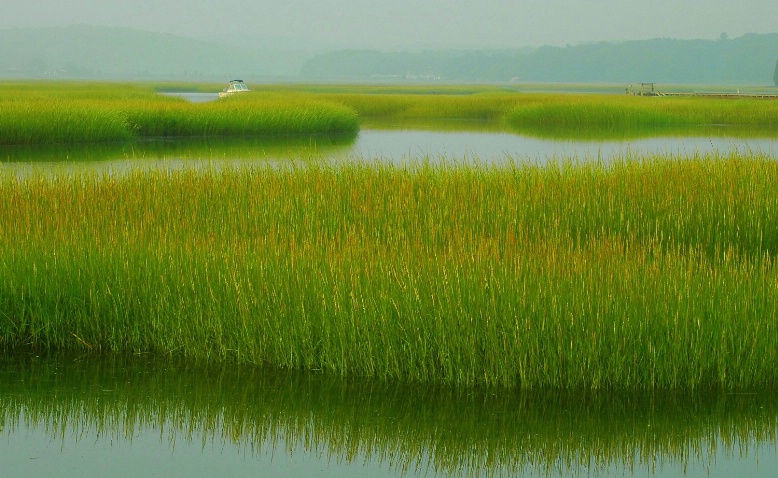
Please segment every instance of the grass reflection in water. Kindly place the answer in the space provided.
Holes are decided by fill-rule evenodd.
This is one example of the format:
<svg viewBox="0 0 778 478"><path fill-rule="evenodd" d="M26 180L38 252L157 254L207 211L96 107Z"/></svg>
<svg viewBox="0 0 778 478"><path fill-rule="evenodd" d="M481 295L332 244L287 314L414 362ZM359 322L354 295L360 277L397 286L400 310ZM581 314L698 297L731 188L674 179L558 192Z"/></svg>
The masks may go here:
<svg viewBox="0 0 778 478"><path fill-rule="evenodd" d="M368 380L348 380L315 373L283 373L257 368L216 367L143 358L37 358L5 356L0 371L0 433L10 436L24 428L42 428L62 440L77 439L89 430L120 445L145 429L160 429L161 440L215 444L218 450L229 444L253 455L284 446L287 452L301 448L341 463L382 462L406 474L478 476L513 475L528 469L552 474L589 471L617 467L628 472L636 467L684 466L699 462L705 467L720 453L747 455L757 443L775 443L778 430L778 405L770 392L747 394L640 394L553 392L519 392L500 389L402 385Z"/></svg>
<svg viewBox="0 0 778 478"><path fill-rule="evenodd" d="M122 160L127 162L127 168L141 165L144 160L155 160L176 158L188 160L206 159L219 160L253 160L267 158L274 159L287 157L297 159L341 151L351 146L357 137L355 133L336 134L271 136L244 138L221 138L213 137L191 138L156 138L140 141L124 142L45 145L28 145L0 146L0 163L19 163L24 162L32 164L51 163L84 163Z"/></svg>

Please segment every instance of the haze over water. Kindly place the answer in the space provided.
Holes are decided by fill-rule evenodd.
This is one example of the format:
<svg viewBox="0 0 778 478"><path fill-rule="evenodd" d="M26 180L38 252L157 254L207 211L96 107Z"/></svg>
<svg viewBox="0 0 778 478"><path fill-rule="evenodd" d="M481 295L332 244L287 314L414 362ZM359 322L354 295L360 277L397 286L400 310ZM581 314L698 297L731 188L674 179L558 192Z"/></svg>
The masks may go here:
<svg viewBox="0 0 778 478"><path fill-rule="evenodd" d="M39 0L35 2L4 2L0 8L0 28L52 26L87 24L100 26L123 27L231 42L248 42L262 48L323 50L372 48L380 49L517 48L531 46L576 44L590 42L661 38L688 39L717 39L723 32L733 38L748 33L770 33L776 31L775 20L778 16L778 3L770 0L745 0L737 2L717 0L703 2L660 0L645 4L615 0L596 0L583 2L575 0L484 0L477 2L441 0L397 0L390 2L339 0L328 2L301 0L279 2L266 0L242 2L235 7L217 0L137 0L133 2L118 0L76 0L65 2L58 0Z"/></svg>

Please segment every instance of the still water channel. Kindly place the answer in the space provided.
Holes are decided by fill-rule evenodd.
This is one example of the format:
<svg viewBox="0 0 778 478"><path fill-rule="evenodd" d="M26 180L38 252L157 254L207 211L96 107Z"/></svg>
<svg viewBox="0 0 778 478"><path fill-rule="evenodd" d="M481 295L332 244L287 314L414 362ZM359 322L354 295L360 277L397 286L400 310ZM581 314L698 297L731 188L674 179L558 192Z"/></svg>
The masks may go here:
<svg viewBox="0 0 778 478"><path fill-rule="evenodd" d="M19 356L0 360L0 460L3 477L42 476L182 477L231 476L381 476L690 476L774 476L778 466L778 401L770 393L639 394L572 394L418 386L345 379L310 373L285 373L262 369L218 368L143 357L132 358Z"/></svg>
<svg viewBox="0 0 778 478"><path fill-rule="evenodd" d="M183 140L160 139L127 143L113 143L93 145L27 147L0 146L0 171L14 171L21 174L31 171L92 170L113 172L141 168L174 168L226 164L238 166L295 160L324 159L338 161L381 161L397 165L421 161L489 164L518 163L544 164L553 161L597 161L606 163L643 156L668 155L684 156L756 152L778 157L778 131L745 131L730 127L645 132L642 136L623 136L619 135L591 137L581 132L562 132L554 137L545 137L508 130L497 125L449 121L444 122L395 125L391 124L368 124L355 136L328 136L234 139L199 138Z"/></svg>
<svg viewBox="0 0 778 478"><path fill-rule="evenodd" d="M415 386L254 369L224 368L149 358L47 357L29 355L0 358L0 477L47 476L164 476L168 477L247 476L414 476L690 476L778 476L778 400L773 392L678 394L573 394ZM38 148L0 147L0 172L18 175L90 170L111 174L138 168L181 168L226 164L237 167L322 157L334 161L538 163L568 159L607 162L655 154L689 155L755 151L778 158L778 133L716 128L593 138L585 133L542 135L507 130L494 125L448 122L444 123L367 124L357 136L232 140L202 139Z"/></svg>

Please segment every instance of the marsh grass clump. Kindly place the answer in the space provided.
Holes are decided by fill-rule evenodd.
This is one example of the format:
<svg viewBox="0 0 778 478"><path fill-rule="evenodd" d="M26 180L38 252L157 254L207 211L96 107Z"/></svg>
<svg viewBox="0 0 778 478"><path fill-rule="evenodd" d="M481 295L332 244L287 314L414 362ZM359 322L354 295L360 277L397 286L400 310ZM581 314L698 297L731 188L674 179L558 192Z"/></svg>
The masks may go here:
<svg viewBox="0 0 778 478"><path fill-rule="evenodd" d="M603 389L720 388L730 390L775 385L778 380L778 284L774 264L778 248L778 198L774 193L778 167L768 156L732 154L728 156L633 158L611 165L564 162L544 166L439 164L425 162L403 167L381 164L298 164L290 167L136 172L123 176L77 173L70 176L5 178L0 186L0 346L6 350L89 350L158 354L397 380L533 388Z"/></svg>
<svg viewBox="0 0 778 478"><path fill-rule="evenodd" d="M343 105L301 95L288 95L284 97L277 95L250 94L197 105L179 101L171 101L150 107L143 105L136 108L127 108L126 112L129 123L138 136L229 136L314 134L318 133L341 134L355 133L357 129L357 117L354 111Z"/></svg>
<svg viewBox="0 0 778 478"><path fill-rule="evenodd" d="M346 104L358 112L361 118L392 120L427 119L453 119L495 122L512 127L521 132L539 133L546 135L563 132L601 132L633 134L636 129L667 129L695 126L747 125L751 127L774 127L778 122L778 102L758 99L723 99L696 97L642 97L608 94L559 93L525 93L484 87L480 90L432 89L371 89L354 87L351 91L343 88L333 90L313 89L320 97Z"/></svg>
<svg viewBox="0 0 778 478"><path fill-rule="evenodd" d="M355 109L361 117L370 118L412 119L426 118L486 121L501 121L510 108L523 100L521 95L490 92L459 94L455 93L433 94L399 93L380 93L360 94L343 92L339 93L321 94L322 97L345 104Z"/></svg>
<svg viewBox="0 0 778 478"><path fill-rule="evenodd" d="M0 84L0 144L48 144L117 141L147 137L232 137L309 134L356 134L360 121L386 121L436 119L491 123L535 135L600 136L605 132L610 136L691 126L746 125L773 129L778 121L778 101L748 99L728 100L704 98L652 98L598 94L523 93L492 87L408 87L268 86L248 94L203 104L191 104L182 99L157 94L156 90L200 89L214 85L63 83L39 82L38 88L12 83ZM17 93L24 86L24 95Z"/></svg>
<svg viewBox="0 0 778 478"><path fill-rule="evenodd" d="M738 125L764 126L778 124L778 102L766 100L744 99L740 100L699 98L642 97L606 95L532 95L527 100L506 113L506 122L520 129L529 128L588 130L615 129L632 130L636 128L649 128L689 126Z"/></svg>
<svg viewBox="0 0 778 478"><path fill-rule="evenodd" d="M312 134L355 134L358 129L357 113L343 104L330 102L298 93L290 93L284 96L256 94L201 104L193 104L179 98L158 95L150 88L138 85L76 84L69 87L57 84L41 83L40 90L19 95L14 84L0 86L0 143L17 145L122 141L147 137L203 137L207 136L234 137Z"/></svg>
<svg viewBox="0 0 778 478"><path fill-rule="evenodd" d="M82 142L86 140L97 142L118 141L131 139L134 135L123 114L116 108L108 108L90 103L86 103L75 106L70 102L57 100L42 100L23 102L14 102L4 105L0 100L0 144L48 144Z"/></svg>

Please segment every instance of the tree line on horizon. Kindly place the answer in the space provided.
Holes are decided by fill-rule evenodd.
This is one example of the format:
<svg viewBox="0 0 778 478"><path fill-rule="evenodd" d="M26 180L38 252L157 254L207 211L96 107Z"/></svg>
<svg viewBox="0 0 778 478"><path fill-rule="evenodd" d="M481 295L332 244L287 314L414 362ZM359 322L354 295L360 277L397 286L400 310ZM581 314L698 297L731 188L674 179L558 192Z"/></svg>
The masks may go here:
<svg viewBox="0 0 778 478"><path fill-rule="evenodd" d="M521 50L438 51L418 52L383 52L372 50L345 50L321 54L305 62L301 69L301 77L313 80L416 80L520 82L626 83L643 82L698 84L756 84L769 85L771 68L778 56L778 34L749 34L733 39L724 37L717 40L682 40L660 39L619 42L603 42L564 47L544 46L531 51ZM776 65L775 82L778 87L778 65Z"/></svg>
<svg viewBox="0 0 778 478"><path fill-rule="evenodd" d="M0 30L0 78L35 78L222 81L236 75L250 81L301 81L389 82L393 81L498 82L638 83L643 82L686 84L737 84L770 85L770 74L774 64L773 81L778 87L778 34L747 34L733 39L723 35L717 40L684 40L662 39L591 43L576 45L490 50L449 50L388 52L375 50L342 50L293 58L285 53L248 42L234 46L164 34L130 29L77 25L79 26Z"/></svg>

